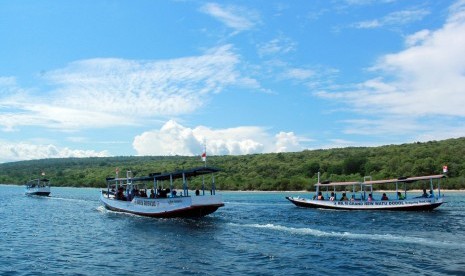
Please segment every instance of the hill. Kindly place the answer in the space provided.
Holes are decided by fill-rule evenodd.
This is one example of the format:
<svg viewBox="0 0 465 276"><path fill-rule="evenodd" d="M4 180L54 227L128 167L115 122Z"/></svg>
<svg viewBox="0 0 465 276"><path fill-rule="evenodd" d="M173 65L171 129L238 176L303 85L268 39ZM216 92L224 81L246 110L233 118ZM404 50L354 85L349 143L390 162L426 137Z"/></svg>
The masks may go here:
<svg viewBox="0 0 465 276"><path fill-rule="evenodd" d="M443 164L449 167L448 179L442 183L442 188L455 189L465 189L465 138L439 141L375 147L355 147L321 150L306 150L302 152L259 154L236 156L208 156L208 164L223 170L216 175L217 188L225 190L298 190L313 189L313 185L316 181L316 173L320 171L322 180L343 181L361 180L364 176L369 175L376 179L394 178L402 176L415 176L441 173ZM104 187L106 177L114 176L115 168L119 168L121 172L128 170L140 176L155 172L165 172L178 169L195 167L203 165L199 157L163 156L121 157L47 159L13 162L0 164L0 183L22 184L31 178L37 178L42 171L52 180L53 186ZM199 184L193 181L194 186Z"/></svg>

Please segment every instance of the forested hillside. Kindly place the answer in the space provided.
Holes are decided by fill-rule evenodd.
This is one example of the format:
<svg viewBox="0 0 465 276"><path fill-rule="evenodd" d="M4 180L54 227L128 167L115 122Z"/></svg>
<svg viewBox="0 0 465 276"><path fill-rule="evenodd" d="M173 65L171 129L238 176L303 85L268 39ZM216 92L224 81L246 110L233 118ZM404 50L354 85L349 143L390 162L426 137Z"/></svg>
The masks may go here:
<svg viewBox="0 0 465 276"><path fill-rule="evenodd" d="M396 178L402 176L415 176L442 173L442 166L447 165L449 169L448 178L442 184L443 188L456 189L465 188L465 138L440 141L376 147L357 147L322 150L306 150L301 152L289 153L258 154L238 156L208 156L208 165L220 168L222 171L216 175L217 188L225 190L305 190L312 189L317 180L317 172L320 171L322 180L341 181L362 180L364 176L370 175L374 179ZM96 187L105 187L105 178L114 176L116 167L122 172L130 169L135 175L140 176L155 172L166 172L179 169L204 166L199 157L184 157L180 156L160 157L149 156L140 157L81 158L47 159L15 162L0 164L0 183L15 184L23 184L29 179L39 177L43 171L55 186Z"/></svg>

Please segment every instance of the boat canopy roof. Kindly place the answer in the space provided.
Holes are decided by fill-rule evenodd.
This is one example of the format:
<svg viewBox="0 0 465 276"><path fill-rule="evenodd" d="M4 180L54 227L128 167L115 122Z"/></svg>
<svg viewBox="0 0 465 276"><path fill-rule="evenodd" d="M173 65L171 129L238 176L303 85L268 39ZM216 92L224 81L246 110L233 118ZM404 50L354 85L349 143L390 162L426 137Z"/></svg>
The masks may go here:
<svg viewBox="0 0 465 276"><path fill-rule="evenodd" d="M400 182L410 183L421 180L425 180L436 179L445 178L446 176L442 174L438 175L421 176L415 177L403 177L395 179L381 180L376 180L366 181L362 183L366 185L379 184L384 184Z"/></svg>
<svg viewBox="0 0 465 276"><path fill-rule="evenodd" d="M363 183L361 182L354 181L352 182L336 182L322 183L318 183L314 185L317 186L322 187L331 186L344 186L355 185L359 185Z"/></svg>
<svg viewBox="0 0 465 276"><path fill-rule="evenodd" d="M173 172L163 173L152 173L147 176L138 177L130 178L134 181L144 181L165 180L169 180L172 178L173 180L178 179L183 177L183 174L187 179L187 177L198 176L202 175L215 173L221 171L217 168L211 167L199 167L185 170L178 170ZM107 178L107 181L125 180L129 178Z"/></svg>
<svg viewBox="0 0 465 276"><path fill-rule="evenodd" d="M415 177L402 177L394 179L380 180L373 180L360 182L354 181L356 182L340 182L320 183L316 183L315 186L323 187L332 186L341 186L358 185L362 185L366 186L376 184L382 184L397 183L401 182L410 183L421 180L427 180L445 178L446 176L442 174L438 175L421 176Z"/></svg>
<svg viewBox="0 0 465 276"><path fill-rule="evenodd" d="M51 180L44 178L42 179L32 179L28 181L31 182L35 182L39 181L44 182L48 182Z"/></svg>
<svg viewBox="0 0 465 276"><path fill-rule="evenodd" d="M193 177L207 174L211 174L220 171L219 169L212 167L197 167L199 168L195 168L186 170L180 170L173 172L154 175L152 177L153 180L169 180L172 176L172 180L182 178L184 173L185 178L186 177Z"/></svg>

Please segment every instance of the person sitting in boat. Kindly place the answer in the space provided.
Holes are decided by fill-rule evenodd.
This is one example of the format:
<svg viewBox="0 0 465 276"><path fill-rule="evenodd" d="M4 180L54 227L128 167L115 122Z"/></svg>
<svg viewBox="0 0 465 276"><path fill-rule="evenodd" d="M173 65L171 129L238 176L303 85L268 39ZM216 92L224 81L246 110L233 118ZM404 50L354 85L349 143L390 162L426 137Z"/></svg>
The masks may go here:
<svg viewBox="0 0 465 276"><path fill-rule="evenodd" d="M333 192L331 192L330 201L334 201L335 199L335 193Z"/></svg>
<svg viewBox="0 0 465 276"><path fill-rule="evenodd" d="M429 191L430 195L427 197L431 198L434 198L434 195L433 190L431 190Z"/></svg>
<svg viewBox="0 0 465 276"><path fill-rule="evenodd" d="M371 192L368 196L368 197L367 201L370 202L374 201L373 200L373 198Z"/></svg>
<svg viewBox="0 0 465 276"><path fill-rule="evenodd" d="M401 194L403 193L399 192L397 193L398 197L398 200L403 200L406 198Z"/></svg>
<svg viewBox="0 0 465 276"><path fill-rule="evenodd" d="M386 194L387 193L383 193L381 199L382 200L389 200Z"/></svg>
<svg viewBox="0 0 465 276"><path fill-rule="evenodd" d="M426 193L426 189L423 189L423 193L421 197L425 198L429 197L427 191Z"/></svg>
<svg viewBox="0 0 465 276"><path fill-rule="evenodd" d="M341 197L340 201L348 201L348 199L346 195L346 193L342 193L342 197Z"/></svg>
<svg viewBox="0 0 465 276"><path fill-rule="evenodd" d="M323 196L321 191L319 191L318 194L317 199L320 200L324 200L324 196Z"/></svg>
<svg viewBox="0 0 465 276"><path fill-rule="evenodd" d="M122 200L125 201L128 199L124 196L123 187L120 186L118 189L118 191L116 195L116 199L118 200Z"/></svg>
<svg viewBox="0 0 465 276"><path fill-rule="evenodd" d="M154 189L151 189L149 197L151 198L155 198L155 196Z"/></svg>

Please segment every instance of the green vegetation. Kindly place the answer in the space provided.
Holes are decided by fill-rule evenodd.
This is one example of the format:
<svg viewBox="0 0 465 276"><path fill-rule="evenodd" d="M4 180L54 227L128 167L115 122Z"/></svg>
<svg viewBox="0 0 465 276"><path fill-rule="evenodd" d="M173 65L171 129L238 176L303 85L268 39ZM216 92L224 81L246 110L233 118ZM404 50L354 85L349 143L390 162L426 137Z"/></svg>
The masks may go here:
<svg viewBox="0 0 465 276"><path fill-rule="evenodd" d="M224 190L313 190L313 185L317 180L317 172L321 171L321 180L342 181L362 180L364 176L370 175L374 179L396 178L402 176L416 176L442 173L442 166L447 165L449 169L448 179L442 182L442 187L450 189L465 189L465 138L440 141L376 147L358 147L322 150L306 150L301 152L289 153L258 154L238 156L208 156L208 164L223 170L216 175L217 188ZM47 178L51 179L53 186L105 187L105 177L113 177L117 167L122 173L130 169L136 177L155 172L166 172L179 169L203 166L200 157L185 157L179 156L161 157L147 156L143 157L72 158L32 160L0 164L0 183L22 184L31 178L39 177L41 172L45 172ZM199 183L194 181L193 187Z"/></svg>

